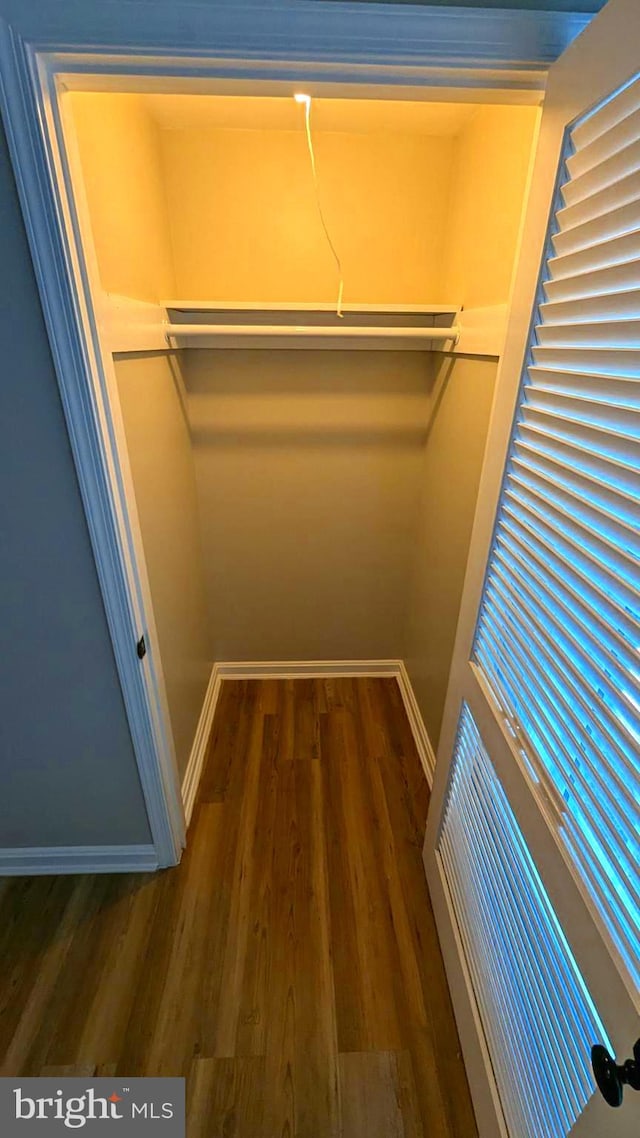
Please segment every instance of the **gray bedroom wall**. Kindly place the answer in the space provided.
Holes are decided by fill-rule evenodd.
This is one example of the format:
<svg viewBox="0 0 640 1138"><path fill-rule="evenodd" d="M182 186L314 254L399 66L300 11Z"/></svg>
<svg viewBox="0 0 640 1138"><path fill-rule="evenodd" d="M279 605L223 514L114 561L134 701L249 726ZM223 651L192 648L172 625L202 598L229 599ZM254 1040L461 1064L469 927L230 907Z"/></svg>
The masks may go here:
<svg viewBox="0 0 640 1138"><path fill-rule="evenodd" d="M0 225L2 256L0 279L0 337L3 365L0 381L0 484L3 490L0 517L0 847L136 844L150 842L149 828L49 348L4 135L0 127Z"/></svg>

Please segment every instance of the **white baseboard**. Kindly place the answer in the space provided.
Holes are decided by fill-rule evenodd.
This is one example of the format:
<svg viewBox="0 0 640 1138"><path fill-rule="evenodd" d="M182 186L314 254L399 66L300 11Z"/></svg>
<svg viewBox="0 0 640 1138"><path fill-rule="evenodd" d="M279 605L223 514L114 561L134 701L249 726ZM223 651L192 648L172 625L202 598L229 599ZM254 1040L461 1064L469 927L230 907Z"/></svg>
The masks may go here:
<svg viewBox="0 0 640 1138"><path fill-rule="evenodd" d="M324 661L274 661L220 662L215 665L221 678L234 679L284 678L311 678L359 676L397 676L400 661L394 660L350 660Z"/></svg>
<svg viewBox="0 0 640 1138"><path fill-rule="evenodd" d="M202 773L222 679L218 664L214 664L207 687L190 754L182 785L182 796L186 826L190 822Z"/></svg>
<svg viewBox="0 0 640 1138"><path fill-rule="evenodd" d="M313 678L360 676L374 676L392 678L397 680L417 750L428 784L432 787L435 764L435 756L404 662L400 660L339 660L335 661L230 661L216 662L212 670L182 786L182 796L187 826L190 821L202 772L222 679Z"/></svg>
<svg viewBox="0 0 640 1138"><path fill-rule="evenodd" d="M154 845L110 846L30 847L0 849L0 876L16 876L105 873L152 872L158 869L158 858Z"/></svg>
<svg viewBox="0 0 640 1138"><path fill-rule="evenodd" d="M436 760L436 756L420 711L410 679L403 661L399 661L397 679L404 705L418 753L430 788L432 787Z"/></svg>

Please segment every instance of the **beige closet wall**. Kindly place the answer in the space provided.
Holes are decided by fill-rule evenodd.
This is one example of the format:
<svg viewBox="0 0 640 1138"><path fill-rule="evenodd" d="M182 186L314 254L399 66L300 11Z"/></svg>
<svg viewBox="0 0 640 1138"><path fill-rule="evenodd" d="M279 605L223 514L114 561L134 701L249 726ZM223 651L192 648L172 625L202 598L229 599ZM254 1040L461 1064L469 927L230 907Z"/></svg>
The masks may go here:
<svg viewBox="0 0 640 1138"><path fill-rule="evenodd" d="M198 299L281 301L335 301L338 275L318 215L301 110L299 130L189 129L162 131L164 174L171 225L176 288L180 296ZM316 132L314 140L325 217L344 268L344 302L419 303L440 298L453 139L415 134Z"/></svg>
<svg viewBox="0 0 640 1138"><path fill-rule="evenodd" d="M65 98L75 128L86 197L102 287L105 291L147 301L156 301L174 293L174 283L167 209L160 150L160 132L140 95L68 92Z"/></svg>
<svg viewBox="0 0 640 1138"><path fill-rule="evenodd" d="M430 431L420 475L420 496L406 613L405 659L407 668L432 744L437 749L445 698L498 363L496 358L439 356L433 357L436 368ZM468 308L508 303L539 113L538 108L481 106L456 140L445 264L445 291Z"/></svg>
<svg viewBox="0 0 640 1138"><path fill-rule="evenodd" d="M191 351L186 354L186 371L215 659L284 660L397 657L401 649L408 568L413 554L416 497L423 458L432 370L429 354L392 352L240 351Z"/></svg>
<svg viewBox="0 0 640 1138"><path fill-rule="evenodd" d="M540 115L538 107L480 105L469 122L457 137L454 152L442 286L445 293L467 308L507 303L509 296L534 140Z"/></svg>
<svg viewBox="0 0 640 1138"><path fill-rule="evenodd" d="M173 736L180 775L184 775L211 670L212 656L194 470L185 394L178 356L162 352L116 357L116 372L162 661Z"/></svg>
<svg viewBox="0 0 640 1138"><path fill-rule="evenodd" d="M115 357L116 375L160 648L176 754L181 776L186 767L211 668L208 614L203 574L195 480L183 385L177 354L158 352ZM169 224L160 159L159 132L140 96L68 93L76 130L88 209L102 286L106 291L153 302L173 292L174 281L170 255Z"/></svg>
<svg viewBox="0 0 640 1138"><path fill-rule="evenodd" d="M433 746L437 747L452 655L471 532L497 368L496 360L440 356L434 386L433 418L420 472L420 495L406 611L405 663Z"/></svg>

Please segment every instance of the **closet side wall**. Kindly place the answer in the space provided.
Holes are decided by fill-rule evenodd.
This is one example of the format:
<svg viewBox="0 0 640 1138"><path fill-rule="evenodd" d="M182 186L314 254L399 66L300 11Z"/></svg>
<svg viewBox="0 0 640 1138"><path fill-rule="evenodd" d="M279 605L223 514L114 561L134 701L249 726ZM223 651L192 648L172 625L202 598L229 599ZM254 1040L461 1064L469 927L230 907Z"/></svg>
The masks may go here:
<svg viewBox="0 0 640 1138"><path fill-rule="evenodd" d="M185 772L211 669L209 623L204 584L192 453L178 354L166 351L114 357L118 389L168 701L172 732L180 776ZM70 98L91 227L103 289L139 300L157 300L174 291L168 216L166 209L157 128L139 95L70 93Z"/></svg>
<svg viewBox="0 0 640 1138"><path fill-rule="evenodd" d="M312 351L190 350L185 358L215 660L304 660L398 657L402 647L403 618L433 366L429 353Z"/></svg>
<svg viewBox="0 0 640 1138"><path fill-rule="evenodd" d="M155 302L174 293L175 284L172 264L169 225L161 163L159 131L146 109L142 98L134 94L68 92L66 98L70 107L78 144L87 203L102 286L105 291L139 300Z"/></svg>
<svg viewBox="0 0 640 1138"><path fill-rule="evenodd" d="M433 418L420 475L420 498L415 546L412 559L413 571L408 595L406 637L404 648L405 662L432 745L437 747L452 655L476 500L497 368L494 359L454 358L438 355L439 366L434 387Z"/></svg>
<svg viewBox="0 0 640 1138"><path fill-rule="evenodd" d="M456 139L452 167L451 190L444 261L443 292L467 308L508 303L535 137L540 116L539 107L480 105L471 120Z"/></svg>
<svg viewBox="0 0 640 1138"><path fill-rule="evenodd" d="M192 451L182 375L177 354L153 353L116 357L116 372L161 656L175 748L180 776L185 772L212 666L208 611L206 597Z"/></svg>
<svg viewBox="0 0 640 1138"><path fill-rule="evenodd" d="M331 302L337 299L338 275L318 213L304 127L304 110L300 108L300 130L190 129L161 131L178 296L196 299ZM344 269L344 302L413 303L440 301L444 239L453 139L412 134L317 132L314 137L321 201L331 235Z"/></svg>
<svg viewBox="0 0 640 1138"><path fill-rule="evenodd" d="M446 692L498 362L497 358L437 355L438 372L434 392L431 427L420 478L421 485L412 580L408 596L405 649L406 664L433 747L437 748ZM456 140L445 261L444 290L467 308L508 304L540 111L534 107L481 106Z"/></svg>

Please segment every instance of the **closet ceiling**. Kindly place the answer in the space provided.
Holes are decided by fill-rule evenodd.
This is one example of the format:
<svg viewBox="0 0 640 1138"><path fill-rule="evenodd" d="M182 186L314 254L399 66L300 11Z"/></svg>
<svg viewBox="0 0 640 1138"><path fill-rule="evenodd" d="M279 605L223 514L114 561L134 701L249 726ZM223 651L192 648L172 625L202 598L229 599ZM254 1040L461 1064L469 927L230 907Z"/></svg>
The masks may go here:
<svg viewBox="0 0 640 1138"><path fill-rule="evenodd" d="M436 136L453 136L463 129L478 109L477 104L419 102L415 101L317 98L313 102L313 125L316 130L360 133L387 132ZM303 112L292 98L270 97L175 94L169 95L143 95L144 105L160 128L170 130L213 128L294 130L303 126Z"/></svg>

